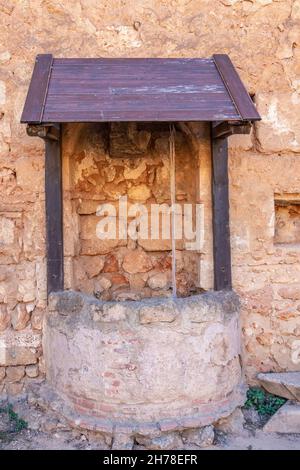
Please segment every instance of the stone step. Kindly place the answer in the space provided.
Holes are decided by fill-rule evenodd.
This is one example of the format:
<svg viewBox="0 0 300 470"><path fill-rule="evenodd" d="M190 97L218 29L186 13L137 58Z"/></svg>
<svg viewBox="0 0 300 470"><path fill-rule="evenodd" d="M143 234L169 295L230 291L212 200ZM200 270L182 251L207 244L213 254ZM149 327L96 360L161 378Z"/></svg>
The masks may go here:
<svg viewBox="0 0 300 470"><path fill-rule="evenodd" d="M288 433L300 433L300 403L293 401L287 401L269 420L265 425L263 429L265 432Z"/></svg>
<svg viewBox="0 0 300 470"><path fill-rule="evenodd" d="M260 373L257 377L260 383L264 389L273 394L282 397L286 398L289 400L295 400L300 401L300 372L285 372L281 373Z"/></svg>

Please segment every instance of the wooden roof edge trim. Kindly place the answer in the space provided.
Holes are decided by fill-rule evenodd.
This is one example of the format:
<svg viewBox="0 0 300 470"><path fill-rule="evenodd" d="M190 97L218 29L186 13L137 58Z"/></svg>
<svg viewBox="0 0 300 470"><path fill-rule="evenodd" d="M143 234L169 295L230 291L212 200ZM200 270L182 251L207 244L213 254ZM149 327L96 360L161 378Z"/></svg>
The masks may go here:
<svg viewBox="0 0 300 470"><path fill-rule="evenodd" d="M53 58L52 54L39 54L36 58L34 67L23 111L21 118L21 123L41 123L43 118L43 112L46 100L51 71L53 62Z"/></svg>
<svg viewBox="0 0 300 470"><path fill-rule="evenodd" d="M249 94L240 78L240 77L227 54L214 54L212 57L216 67L229 94L242 120L247 121L256 121L261 119Z"/></svg>

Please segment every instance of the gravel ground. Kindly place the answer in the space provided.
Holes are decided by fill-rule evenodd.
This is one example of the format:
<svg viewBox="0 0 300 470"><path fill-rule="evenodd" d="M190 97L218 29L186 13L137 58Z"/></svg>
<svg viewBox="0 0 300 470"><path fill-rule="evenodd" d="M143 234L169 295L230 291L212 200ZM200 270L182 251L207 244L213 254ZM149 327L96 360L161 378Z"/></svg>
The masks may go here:
<svg viewBox="0 0 300 470"><path fill-rule="evenodd" d="M62 420L57 418L53 412L49 410L45 410L34 404L30 404L26 401L13 403L13 410L16 414L16 419L12 420L8 413L0 412L0 449L5 449L24 450L28 449L37 450L43 449L48 450L75 450L79 449L88 450L106 450L110 449L110 442L102 435L70 429L67 423ZM205 449L228 450L300 450L300 435L280 434L269 434L260 429L262 424L254 413L253 417L246 416L247 420L245 426L238 435L232 435L217 431L214 445ZM20 419L23 419L28 425L27 429L20 430L16 431L16 426L20 425ZM190 446L188 449L192 450Z"/></svg>

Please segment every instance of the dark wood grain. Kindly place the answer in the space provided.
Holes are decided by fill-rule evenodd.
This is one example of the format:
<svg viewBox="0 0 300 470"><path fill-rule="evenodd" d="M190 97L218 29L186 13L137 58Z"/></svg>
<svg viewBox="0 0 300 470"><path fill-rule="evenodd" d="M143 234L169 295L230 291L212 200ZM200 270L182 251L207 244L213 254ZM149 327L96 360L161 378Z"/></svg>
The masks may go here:
<svg viewBox="0 0 300 470"><path fill-rule="evenodd" d="M46 216L46 234L47 268L47 291L48 295L52 292L63 290L64 286L63 239L63 209L62 186L62 172L61 149L61 142L56 140L45 138L45 194Z"/></svg>
<svg viewBox="0 0 300 470"><path fill-rule="evenodd" d="M20 122L25 123L29 122L34 123L38 123L42 122L42 117L44 106L46 101L46 97L50 76L53 59L52 54L44 54L40 55L37 55L28 91L23 111Z"/></svg>
<svg viewBox="0 0 300 470"><path fill-rule="evenodd" d="M261 119L244 85L241 80L228 55L224 54L217 54L213 55L213 59L217 68L232 99L240 116L243 120L252 121L260 120Z"/></svg>
<svg viewBox="0 0 300 470"><path fill-rule="evenodd" d="M47 94L42 119L43 123L60 122L100 122L129 121L206 121L243 120L233 100L223 75L221 76L213 59L173 59L151 58L93 59L53 59L50 79L45 86L46 77L42 80L44 92L46 86ZM37 112L34 116L32 109L36 109L37 105L28 104L33 98L33 90L37 85L38 70L34 72L28 98L22 120L28 122L33 118L38 119ZM252 101L251 106L255 110ZM247 101L249 97L246 92Z"/></svg>
<svg viewBox="0 0 300 470"><path fill-rule="evenodd" d="M229 222L229 200L228 177L228 146L226 138L212 138L212 190L213 212L213 245L214 267L214 286L215 290L232 289L231 263L230 229Z"/></svg>

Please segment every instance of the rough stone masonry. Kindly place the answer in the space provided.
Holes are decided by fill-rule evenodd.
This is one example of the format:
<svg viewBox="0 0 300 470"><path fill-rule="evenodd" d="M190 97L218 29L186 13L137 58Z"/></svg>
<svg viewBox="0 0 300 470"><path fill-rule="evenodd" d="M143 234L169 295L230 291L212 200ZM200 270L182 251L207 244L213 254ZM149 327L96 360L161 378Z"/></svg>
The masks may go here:
<svg viewBox="0 0 300 470"><path fill-rule="evenodd" d="M254 382L258 371L299 370L298 354L300 330L300 221L299 216L300 194L300 80L300 0L281 0L222 0L132 1L100 2L89 0L63 2L52 0L0 1L0 324L0 391L11 395L22 393L27 382L42 377L45 371L41 342L43 318L46 306L44 193L44 151L42 142L26 136L25 128L19 122L35 55L50 52L57 57L161 57L204 57L223 52L229 54L255 101L262 118L249 137L230 137L230 199L234 289L239 293L242 301L242 331L243 363L249 384ZM145 168L142 160L123 166L110 161L106 148L80 152L81 136L78 128L78 140L73 141L73 152L68 147L64 154L65 223L67 286L79 289L82 282L95 291L94 280L98 282L97 292L113 294L112 286L119 282L120 289L151 293L168 286L168 254L141 248L139 260L144 274L133 272L129 253L134 247L123 247L123 259L109 246L96 263L97 253L86 252L93 249L93 242L87 236L94 209L88 209L88 199L74 198L75 184L83 185L84 192L94 193L95 183L107 197L114 199L117 189L128 190L133 200L153 196L152 186L167 180L167 170L158 156L151 168ZM201 157L199 190L205 204L206 223L204 251L199 255L193 276L187 275L182 259L183 286L193 287L199 276L203 288L210 289L212 276L210 212L210 171L209 148L204 134L198 151ZM107 172L90 172L97 164L97 158L105 158ZM77 154L70 172L65 170L72 154ZM159 153L165 142L161 140L154 149ZM84 257L89 257L86 269ZM153 263L160 268L153 271Z"/></svg>

